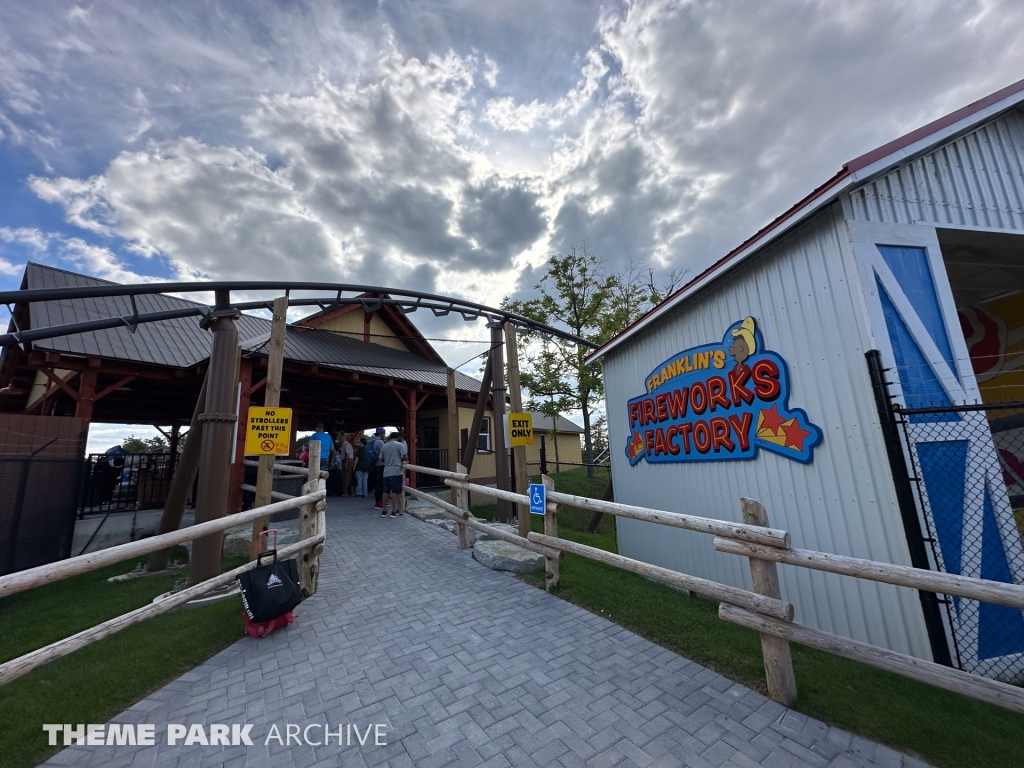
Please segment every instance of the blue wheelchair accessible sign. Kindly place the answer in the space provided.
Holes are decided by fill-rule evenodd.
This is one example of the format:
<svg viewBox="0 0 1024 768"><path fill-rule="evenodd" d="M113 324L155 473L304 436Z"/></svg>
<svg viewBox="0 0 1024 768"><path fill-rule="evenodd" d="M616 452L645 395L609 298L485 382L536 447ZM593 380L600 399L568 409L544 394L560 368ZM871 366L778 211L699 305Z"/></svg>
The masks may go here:
<svg viewBox="0 0 1024 768"><path fill-rule="evenodd" d="M540 515L544 515L546 508L546 487L542 484L530 484L529 488L530 510L530 514Z"/></svg>

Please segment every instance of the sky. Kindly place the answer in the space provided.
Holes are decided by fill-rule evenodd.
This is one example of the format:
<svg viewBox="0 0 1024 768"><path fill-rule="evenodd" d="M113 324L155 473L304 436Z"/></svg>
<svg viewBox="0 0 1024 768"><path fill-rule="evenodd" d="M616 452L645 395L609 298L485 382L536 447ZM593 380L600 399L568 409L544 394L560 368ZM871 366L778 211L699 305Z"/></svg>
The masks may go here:
<svg viewBox="0 0 1024 768"><path fill-rule="evenodd" d="M636 264L697 274L837 171L844 162L1024 76L1024 4L1018 0L812 1L712 0L669 2L471 2L452 0L317 2L40 2L0 4L0 289L17 288L27 259L117 281L282 278L378 284L452 294L495 305L506 296L531 296L548 256L586 241L611 272ZM483 327L431 320L420 325L430 337L483 339ZM438 343L438 350L453 364L483 347Z"/></svg>

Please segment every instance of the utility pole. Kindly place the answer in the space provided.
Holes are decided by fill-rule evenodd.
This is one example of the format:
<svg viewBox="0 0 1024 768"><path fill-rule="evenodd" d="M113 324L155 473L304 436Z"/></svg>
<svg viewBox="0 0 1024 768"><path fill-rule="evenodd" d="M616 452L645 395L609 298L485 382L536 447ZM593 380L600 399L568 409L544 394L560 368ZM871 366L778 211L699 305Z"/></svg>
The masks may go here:
<svg viewBox="0 0 1024 768"><path fill-rule="evenodd" d="M499 490L510 491L508 457L505 441L504 424L506 394L505 381L502 325L496 322L491 329L491 340L492 344L491 357L492 368L491 379L492 402L494 418L492 427L497 486ZM500 522L507 523L511 515L511 503L507 500L498 498L498 517Z"/></svg>
<svg viewBox="0 0 1024 768"><path fill-rule="evenodd" d="M505 341L508 352L508 362L507 367L508 383L512 412L522 412L523 409L517 343L517 332L515 326L510 322L505 322ZM515 470L515 482L517 494L527 494L529 485L525 446L512 447ZM531 530L530 514L528 506L523 504L516 504L519 530L520 536L526 538Z"/></svg>
<svg viewBox="0 0 1024 768"><path fill-rule="evenodd" d="M215 308L203 319L202 326L213 331L213 341L207 379L207 392L205 412L198 419L204 425L201 450L195 524L223 518L226 513L229 490L231 446L235 439L236 421L236 364L239 346L236 319L241 313L230 306L230 291L216 290ZM224 533L220 532L196 540L193 544L189 580L190 587L219 575Z"/></svg>
<svg viewBox="0 0 1024 768"><path fill-rule="evenodd" d="M286 330L286 320L288 305L288 295L274 299L273 316L268 351L268 364L264 394L264 406L272 408L279 406ZM271 504L275 455L261 455L258 460L259 465L256 486L254 506L259 507ZM269 516L257 518L253 523L252 536L250 548L250 560L256 560L259 544L259 535L269 527Z"/></svg>

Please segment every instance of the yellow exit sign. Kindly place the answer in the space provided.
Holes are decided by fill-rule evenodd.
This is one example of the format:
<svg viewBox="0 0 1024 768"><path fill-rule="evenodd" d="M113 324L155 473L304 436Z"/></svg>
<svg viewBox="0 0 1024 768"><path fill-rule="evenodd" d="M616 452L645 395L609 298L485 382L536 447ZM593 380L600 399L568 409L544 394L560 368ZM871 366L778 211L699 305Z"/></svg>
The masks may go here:
<svg viewBox="0 0 1024 768"><path fill-rule="evenodd" d="M532 414L528 413L522 413L512 412L509 415L510 433L510 446L515 447L529 446L533 445L533 437Z"/></svg>

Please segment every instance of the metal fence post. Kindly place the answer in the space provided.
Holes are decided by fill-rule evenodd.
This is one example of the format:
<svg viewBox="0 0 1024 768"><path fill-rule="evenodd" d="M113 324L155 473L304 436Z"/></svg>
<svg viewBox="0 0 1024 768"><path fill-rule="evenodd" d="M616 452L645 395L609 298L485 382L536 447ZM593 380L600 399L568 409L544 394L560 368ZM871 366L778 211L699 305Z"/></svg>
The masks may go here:
<svg viewBox="0 0 1024 768"><path fill-rule="evenodd" d="M770 698L779 703L788 706L797 699L797 690L789 642L773 635L761 632L761 641L767 685ZM754 592L777 599L781 599L781 592L775 563L750 557L749 560ZM741 497L741 505L743 522L749 525L768 527L768 517L764 506L755 500Z"/></svg>

